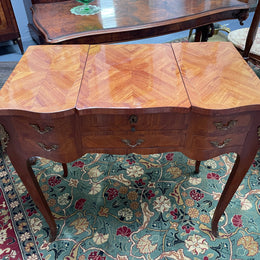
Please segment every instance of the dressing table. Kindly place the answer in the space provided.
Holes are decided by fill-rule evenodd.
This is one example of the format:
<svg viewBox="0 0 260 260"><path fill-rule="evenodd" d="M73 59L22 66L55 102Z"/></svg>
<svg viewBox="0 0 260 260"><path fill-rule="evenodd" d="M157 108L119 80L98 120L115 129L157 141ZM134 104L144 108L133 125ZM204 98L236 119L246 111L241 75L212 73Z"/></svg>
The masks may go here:
<svg viewBox="0 0 260 260"><path fill-rule="evenodd" d="M212 234L217 236L219 219L239 186L253 161L259 147L260 129L260 81L231 43L218 42L214 43L175 43L147 45L59 45L33 46L29 47L0 92L0 136L2 148L6 151L13 165L32 198L49 225L51 232L50 242L57 236L56 223L31 167L30 158L37 156L44 157L63 164L73 161L88 153L126 154L131 153L147 154L178 151L197 161L196 170L199 170L199 162L225 153L234 152L238 155L217 206L212 221Z"/></svg>

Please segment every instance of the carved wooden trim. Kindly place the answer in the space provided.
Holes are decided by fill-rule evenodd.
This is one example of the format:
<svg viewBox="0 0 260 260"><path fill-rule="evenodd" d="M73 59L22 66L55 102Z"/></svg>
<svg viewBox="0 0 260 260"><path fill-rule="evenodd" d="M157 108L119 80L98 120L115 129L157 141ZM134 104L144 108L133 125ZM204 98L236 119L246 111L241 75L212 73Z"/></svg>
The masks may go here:
<svg viewBox="0 0 260 260"><path fill-rule="evenodd" d="M0 140L2 148L2 149L4 152L6 148L9 141L9 136L4 127L1 123L0 125Z"/></svg>
<svg viewBox="0 0 260 260"><path fill-rule="evenodd" d="M248 18L249 14L249 10L243 10L239 11L240 12L234 14L234 17L239 20L240 25L244 25L244 21Z"/></svg>

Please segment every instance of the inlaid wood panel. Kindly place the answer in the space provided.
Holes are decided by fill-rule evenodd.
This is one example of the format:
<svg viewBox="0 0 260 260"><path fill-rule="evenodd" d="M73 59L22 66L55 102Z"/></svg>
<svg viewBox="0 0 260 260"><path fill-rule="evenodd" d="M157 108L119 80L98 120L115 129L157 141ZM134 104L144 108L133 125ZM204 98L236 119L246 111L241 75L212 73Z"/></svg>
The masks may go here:
<svg viewBox="0 0 260 260"><path fill-rule="evenodd" d="M29 47L26 53L21 59L19 63L5 84L1 91L0 100L0 109L17 110L22 110L34 112L40 112L47 113L60 111L64 111L75 108L79 89L89 47L90 46L74 46L33 46Z"/></svg>
<svg viewBox="0 0 260 260"><path fill-rule="evenodd" d="M54 3L44 3L54 1L43 1L36 1L42 3L33 5L33 16L36 27L43 33L46 42L51 43L65 42L71 40L73 43L81 41L81 43L100 43L120 41L160 35L192 28L222 20L238 18L240 11L249 9L248 1L230 0L166 0L162 1L158 0L138 0L134 1L130 0L96 0L90 3L101 8L101 12L95 15L85 16L75 15L70 13L70 9L80 4L73 0Z"/></svg>
<svg viewBox="0 0 260 260"><path fill-rule="evenodd" d="M163 108L171 110L175 108L179 111L188 111L190 104L178 67L173 54L172 48L170 44L153 45L140 45L99 45L91 46L90 49L77 104L77 108L84 111L81 113L88 113L87 109L101 110L107 108L110 110L117 109L132 109L145 108L150 111L154 108ZM117 114L117 111L112 112Z"/></svg>
<svg viewBox="0 0 260 260"><path fill-rule="evenodd" d="M182 131L172 131L170 132L150 132L152 133L147 132L135 133L115 132L107 133L109 134L104 133L88 135L83 136L82 143L83 148L87 149L88 148L111 148L109 149L118 148L130 149L139 148L150 148L169 147L179 149L184 146L185 138L185 133Z"/></svg>
<svg viewBox="0 0 260 260"><path fill-rule="evenodd" d="M31 156L40 156L54 160L59 160L67 162L73 159L72 158L76 159L82 155L78 150L78 142L79 142L76 138L77 134L77 130L75 124L75 115L67 116L65 118L58 118L45 120L41 118L36 119L34 118L29 118L18 116L11 118L12 128L14 129L16 138L18 140L16 144L25 153L31 154Z"/></svg>
<svg viewBox="0 0 260 260"><path fill-rule="evenodd" d="M129 113L113 115L114 114L86 114L85 116L81 116L81 128L83 133L94 132L98 129L101 131L131 131L133 132L138 131L171 130L183 130L187 128L189 120L189 116L187 114L177 113L138 113L140 111L135 111L136 113Z"/></svg>
<svg viewBox="0 0 260 260"><path fill-rule="evenodd" d="M191 149L195 149L212 150L220 150L224 148L229 148L235 146L242 146L244 143L247 133L238 133L236 134L227 134L223 136L216 136L212 137L198 136L194 135L192 139L192 142Z"/></svg>
<svg viewBox="0 0 260 260"><path fill-rule="evenodd" d="M219 110L236 108L238 110L243 109L242 107L250 106L252 110L255 109L254 104L260 104L259 90L260 88L260 83L258 78L254 72L241 57L237 51L234 51L235 47L229 43L219 43L214 44L200 43L195 43L173 44L174 52L176 56L191 103L194 110L198 108L210 110Z"/></svg>
<svg viewBox="0 0 260 260"><path fill-rule="evenodd" d="M198 134L212 136L225 135L229 133L236 133L247 132L248 130L251 126L252 120L254 120L249 113L245 113L243 114L234 114L218 116L204 116L197 114L192 115L189 127L194 134Z"/></svg>

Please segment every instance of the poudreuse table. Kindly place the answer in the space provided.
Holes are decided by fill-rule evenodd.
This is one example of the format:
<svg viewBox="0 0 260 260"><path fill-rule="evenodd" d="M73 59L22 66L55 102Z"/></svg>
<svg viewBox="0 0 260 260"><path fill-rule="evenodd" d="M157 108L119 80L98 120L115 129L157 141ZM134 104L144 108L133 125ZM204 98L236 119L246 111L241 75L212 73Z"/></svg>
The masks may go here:
<svg viewBox="0 0 260 260"><path fill-rule="evenodd" d="M244 177L254 159L259 146L260 130L260 81L231 43L184 43L149 45L63 45L30 46L0 92L0 138L2 147L7 153L13 165L32 198L45 218L51 230L51 241L55 239L57 233L55 221L31 167L31 157L39 156L63 163L64 170L67 163L77 159L86 153L98 153L121 154L136 153L145 154L178 151L197 161L196 172L199 167L199 162L229 152L237 152L237 157L212 219L212 232L216 237L218 233L218 221Z"/></svg>

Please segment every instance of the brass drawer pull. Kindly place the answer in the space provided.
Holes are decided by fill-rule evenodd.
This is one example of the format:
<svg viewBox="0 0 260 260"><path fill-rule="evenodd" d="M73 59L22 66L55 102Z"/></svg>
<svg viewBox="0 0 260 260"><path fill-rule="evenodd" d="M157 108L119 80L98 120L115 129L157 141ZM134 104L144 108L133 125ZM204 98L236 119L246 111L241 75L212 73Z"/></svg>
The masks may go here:
<svg viewBox="0 0 260 260"><path fill-rule="evenodd" d="M133 148L143 143L144 141L145 140L139 139L137 140L135 144L131 144L129 140L126 139L122 139L122 142L126 144L128 146L132 148Z"/></svg>
<svg viewBox="0 0 260 260"><path fill-rule="evenodd" d="M225 146L233 139L229 138L225 140L221 143L215 142L217 141L211 141L210 143L215 147L220 149L225 147Z"/></svg>
<svg viewBox="0 0 260 260"><path fill-rule="evenodd" d="M222 122L216 122L214 123L216 127L216 129L220 130L224 130L225 131L232 128L237 124L237 120L230 120L229 122L225 124Z"/></svg>
<svg viewBox="0 0 260 260"><path fill-rule="evenodd" d="M53 127L50 126L46 126L42 131L41 128L38 126L40 125L34 124L29 124L40 134L45 134L51 131L52 131Z"/></svg>
<svg viewBox="0 0 260 260"><path fill-rule="evenodd" d="M54 145L48 146L42 143L38 143L39 146L45 151L49 152L54 151L58 149L58 145Z"/></svg>

